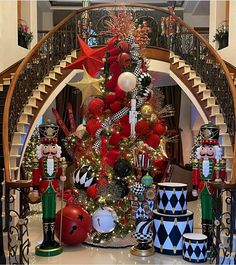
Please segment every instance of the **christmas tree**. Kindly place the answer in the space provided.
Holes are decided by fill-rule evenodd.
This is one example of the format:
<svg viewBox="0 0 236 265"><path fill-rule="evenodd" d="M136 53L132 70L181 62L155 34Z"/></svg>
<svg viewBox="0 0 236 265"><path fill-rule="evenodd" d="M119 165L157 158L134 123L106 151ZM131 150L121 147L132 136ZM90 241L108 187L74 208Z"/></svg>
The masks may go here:
<svg viewBox="0 0 236 265"><path fill-rule="evenodd" d="M145 175L150 175L155 182L161 181L165 170L167 160L164 143L166 142L165 135L167 131L164 118L173 114L173 109L169 106L162 106L163 96L160 91L152 86L152 78L148 71L148 62L144 55L144 49L149 40L145 29L137 30L136 25L133 21L131 15L123 10L111 15L113 19L108 24L108 30L113 36L105 47L92 49L78 36L81 51L77 60L68 67L72 69L79 68L84 70L83 80L69 84L81 90L85 124L76 127L73 116L73 111L69 103L68 110L71 126L70 131L64 124L56 109L52 109L58 121L66 136L65 141L66 149L78 167L73 175L73 183L75 190L75 195L70 203L81 205L94 217L100 209L112 209L115 222L114 227L95 228L95 232L92 236L95 241L105 240L115 236L124 236L133 230L134 223L129 195L129 187Z"/></svg>
<svg viewBox="0 0 236 265"><path fill-rule="evenodd" d="M33 161L36 157L37 159L37 147L40 143L39 136L38 128L36 128L31 137L28 145L27 146L24 156L23 163L22 163L25 174L29 178L33 177L32 176L33 166Z"/></svg>

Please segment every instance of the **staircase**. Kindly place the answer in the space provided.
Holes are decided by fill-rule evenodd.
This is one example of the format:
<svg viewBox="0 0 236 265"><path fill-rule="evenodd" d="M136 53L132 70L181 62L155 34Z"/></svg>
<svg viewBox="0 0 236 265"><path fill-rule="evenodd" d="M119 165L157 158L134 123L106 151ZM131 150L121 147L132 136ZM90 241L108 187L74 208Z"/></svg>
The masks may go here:
<svg viewBox="0 0 236 265"><path fill-rule="evenodd" d="M211 91L207 86L201 79L201 78L196 71L192 69L190 65L189 65L177 55L172 52L170 54L170 68L172 72L179 77L180 80L187 86L189 90L194 96L197 100L202 108L208 120L219 127L220 131L219 144L223 148L224 152L223 158L226 160L227 180L231 179L232 168L233 162L233 147L231 141L230 135L227 131L227 126L225 122L223 114L221 112L220 107ZM234 80L234 81L236 85L236 81Z"/></svg>
<svg viewBox="0 0 236 265"><path fill-rule="evenodd" d="M10 173L12 177L16 180L20 178L19 174L20 172L19 168L23 158L22 154L23 154L27 144L37 124L37 120L40 112L44 106L45 102L49 99L51 94L56 88L68 75L72 71L64 68L68 65L73 62L77 55L75 50L72 54L68 55L56 65L49 72L34 90L32 94L29 98L23 109L16 126L16 130L13 135L11 147L9 155L10 161Z"/></svg>
<svg viewBox="0 0 236 265"><path fill-rule="evenodd" d="M31 181L23 181L19 171L26 146L33 132L40 114L41 114L45 107L45 103L51 96L58 85L68 76L71 70L63 69L77 57L78 45L76 38L77 34L77 22L82 16L83 12L90 11L90 18L93 14L96 20L101 7L101 16L106 14L104 7L116 7L121 4L101 4L101 5L90 7L77 11L73 12L44 37L38 43L22 62L16 72L4 78L0 88L2 95L6 96L6 103L3 115L3 107L1 106L5 101L0 102L0 114L3 118L4 123L3 130L3 141L4 145L0 146L0 156L4 153L4 158L5 178L7 186L11 189L22 189L30 187ZM227 162L228 179L234 178L233 171L234 157L233 148L235 133L235 117L236 93L232 78L226 66L222 60L212 47L208 44L206 40L197 33L176 16L173 17L180 23L182 30L175 38L167 41L168 46L160 48L165 48L172 51L169 58L170 68L189 89L201 106L208 119L220 127L220 143L224 148L224 157ZM143 9L147 8L146 13L151 12L149 17L159 17L174 15L163 9L143 4L129 4L125 4L130 8L134 6L139 7ZM186 54L186 47L183 48L182 38L188 36L195 39L197 49L190 48ZM161 59L159 47L152 48L151 59ZM201 63L207 66L207 69L201 69ZM106 38L104 36L100 44L103 45ZM206 77L214 74L215 78L211 79ZM222 95L226 96L222 101ZM207 50L207 54L203 53Z"/></svg>

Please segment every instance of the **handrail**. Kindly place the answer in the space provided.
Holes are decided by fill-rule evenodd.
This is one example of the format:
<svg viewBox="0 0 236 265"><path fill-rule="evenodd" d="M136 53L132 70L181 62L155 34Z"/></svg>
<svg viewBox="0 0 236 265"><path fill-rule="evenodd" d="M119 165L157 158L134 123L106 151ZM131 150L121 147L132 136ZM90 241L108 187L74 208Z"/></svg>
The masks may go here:
<svg viewBox="0 0 236 265"><path fill-rule="evenodd" d="M10 73L14 73L15 71L19 66L23 59L20 59L20 60L11 65L0 73L0 83L3 82L3 78L8 77Z"/></svg>
<svg viewBox="0 0 236 265"><path fill-rule="evenodd" d="M50 49L49 44L54 41L53 34L58 32L62 35L59 36L67 38L66 37L63 32L59 32L62 27L69 23L74 18L76 23L76 19L79 13L95 9L99 9L113 7L113 8L118 7L142 8L141 11L145 9L155 11L159 11L169 16L173 16L176 22L186 29L198 40L198 44L200 43L204 45L207 49L211 56L218 64L224 73L227 80L227 84L233 97L234 117L235 119L236 111L236 93L234 85L228 70L223 60L211 45L199 34L191 27L175 15L164 9L159 7L155 7L147 4L117 3L113 3L109 4L100 4L84 8L73 12L58 24L40 40L28 54L24 59L15 73L7 94L6 102L4 110L3 123L6 126L3 126L3 138L4 146L3 150L4 154L4 159L6 182L8 183L12 181L10 176L9 159L9 139L8 130L10 125L9 122L9 116L11 104L13 105L17 93L13 99L13 94L23 71L25 71L30 63L35 59L37 62L37 56L42 48L44 44L47 44L46 48L49 50ZM77 48L76 37L77 33L77 23L75 27L75 28L69 31L74 36L75 40L75 46L73 42L70 48ZM52 59L49 54L47 58L43 58L48 63L52 61ZM65 51L71 51L63 46L62 49L66 49L62 54L63 56ZM32 86L37 84L38 80L31 84ZM20 114L18 109L16 109L17 113L14 115L18 115ZM34 87L30 87L28 92L34 89ZM51 66L48 64L47 66L49 71ZM16 126L13 121L10 122L14 124L11 126ZM42 72L42 76L47 73ZM172 43L169 47L173 48ZM49 39L51 42L46 43Z"/></svg>

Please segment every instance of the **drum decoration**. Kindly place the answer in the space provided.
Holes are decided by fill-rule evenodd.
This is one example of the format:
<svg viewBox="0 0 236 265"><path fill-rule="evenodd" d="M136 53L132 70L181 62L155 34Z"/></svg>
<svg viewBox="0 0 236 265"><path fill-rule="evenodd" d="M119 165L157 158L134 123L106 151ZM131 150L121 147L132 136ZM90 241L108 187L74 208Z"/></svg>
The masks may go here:
<svg viewBox="0 0 236 265"><path fill-rule="evenodd" d="M169 215L173 215L186 214L187 212L187 184L170 182L164 182L162 183L158 183L158 212L161 213Z"/></svg>
<svg viewBox="0 0 236 265"><path fill-rule="evenodd" d="M154 233L153 238L154 242L154 246L157 252L164 254L171 255L182 255L183 244L182 239L183 234L188 233L192 233L193 229L193 214L191 211L187 211L187 213L179 215L168 215L160 213L154 210Z"/></svg>
<svg viewBox="0 0 236 265"><path fill-rule="evenodd" d="M207 261L207 236L203 234L193 233L187 233L183 235L183 253L182 251L183 259L185 260L194 263L202 263Z"/></svg>

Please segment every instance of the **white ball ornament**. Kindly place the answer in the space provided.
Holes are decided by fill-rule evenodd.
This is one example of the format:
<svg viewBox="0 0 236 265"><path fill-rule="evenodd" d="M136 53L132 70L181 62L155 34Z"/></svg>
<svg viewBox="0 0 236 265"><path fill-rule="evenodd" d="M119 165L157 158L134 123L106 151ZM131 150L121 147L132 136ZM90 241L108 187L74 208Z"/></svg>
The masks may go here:
<svg viewBox="0 0 236 265"><path fill-rule="evenodd" d="M136 86L137 81L136 77L133 73L127 72L123 72L118 78L118 82L117 80L118 85L120 88L122 90L126 92L132 91Z"/></svg>
<svg viewBox="0 0 236 265"><path fill-rule="evenodd" d="M116 225L118 219L117 215L113 209L109 207L103 207L98 209L93 213L92 220L93 227L97 232L104 233L108 233L113 231Z"/></svg>

